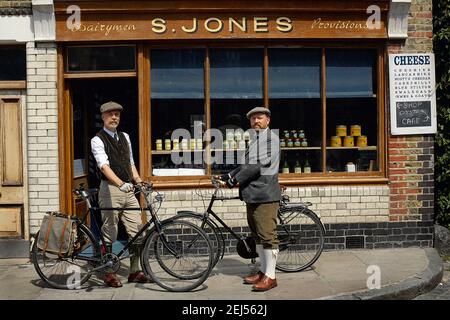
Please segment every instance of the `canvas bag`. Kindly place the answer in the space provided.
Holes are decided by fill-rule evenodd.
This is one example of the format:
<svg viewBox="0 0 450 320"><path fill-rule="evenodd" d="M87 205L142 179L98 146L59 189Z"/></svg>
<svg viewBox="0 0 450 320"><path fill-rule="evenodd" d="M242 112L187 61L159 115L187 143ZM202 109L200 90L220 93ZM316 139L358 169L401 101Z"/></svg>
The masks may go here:
<svg viewBox="0 0 450 320"><path fill-rule="evenodd" d="M48 252L62 257L71 255L76 235L76 219L64 214L53 212L47 212L42 221L38 238L37 247L45 252Z"/></svg>

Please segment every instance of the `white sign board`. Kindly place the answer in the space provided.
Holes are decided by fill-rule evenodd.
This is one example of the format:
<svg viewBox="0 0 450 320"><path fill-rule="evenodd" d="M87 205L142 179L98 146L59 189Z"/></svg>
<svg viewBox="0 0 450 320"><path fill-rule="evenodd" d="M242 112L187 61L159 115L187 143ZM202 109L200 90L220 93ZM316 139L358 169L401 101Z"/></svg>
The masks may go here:
<svg viewBox="0 0 450 320"><path fill-rule="evenodd" d="M431 134L436 133L437 124L436 119L435 67L434 54L430 53L420 54L411 53L407 54L389 54L390 97L391 131L392 135L424 134Z"/></svg>

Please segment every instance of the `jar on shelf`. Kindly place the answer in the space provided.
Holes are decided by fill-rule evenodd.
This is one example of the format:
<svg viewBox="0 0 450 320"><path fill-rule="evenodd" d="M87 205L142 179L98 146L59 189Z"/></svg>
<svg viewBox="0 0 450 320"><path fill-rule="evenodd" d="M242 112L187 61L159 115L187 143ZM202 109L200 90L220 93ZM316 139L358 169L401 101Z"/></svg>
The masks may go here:
<svg viewBox="0 0 450 320"><path fill-rule="evenodd" d="M236 147L237 145L235 140L229 140L229 148L232 149L236 149Z"/></svg>
<svg viewBox="0 0 450 320"><path fill-rule="evenodd" d="M245 131L243 134L243 139L246 141L250 140L250 135L249 131Z"/></svg>
<svg viewBox="0 0 450 320"><path fill-rule="evenodd" d="M301 147L301 142L299 138L298 138L296 139L295 139L294 143L294 147Z"/></svg>
<svg viewBox="0 0 450 320"><path fill-rule="evenodd" d="M195 150L196 148L196 140L194 139L190 139L190 148L191 150Z"/></svg>
<svg viewBox="0 0 450 320"><path fill-rule="evenodd" d="M203 148L203 140L201 139L196 139L196 149L198 150L202 150Z"/></svg>
<svg viewBox="0 0 450 320"><path fill-rule="evenodd" d="M367 138L367 136L362 135L357 137L357 146L360 147L366 147L368 143Z"/></svg>
<svg viewBox="0 0 450 320"><path fill-rule="evenodd" d="M165 141L165 149L166 151L170 151L171 149L171 141L172 140L168 139L163 140Z"/></svg>
<svg viewBox="0 0 450 320"><path fill-rule="evenodd" d="M283 135L285 139L289 139L290 137L289 131L288 130L284 130L283 133Z"/></svg>
<svg viewBox="0 0 450 320"><path fill-rule="evenodd" d="M285 148L286 147L286 143L285 139L280 139L280 148Z"/></svg>
<svg viewBox="0 0 450 320"><path fill-rule="evenodd" d="M347 136L347 126L345 125L337 125L336 128L336 136L343 137Z"/></svg>
<svg viewBox="0 0 450 320"><path fill-rule="evenodd" d="M299 130L298 137L298 138L303 139L305 138L305 134L304 130Z"/></svg>
<svg viewBox="0 0 450 320"><path fill-rule="evenodd" d="M237 141L241 141L242 139L242 131L238 130L235 130L234 136L234 140Z"/></svg>
<svg viewBox="0 0 450 320"><path fill-rule="evenodd" d="M354 147L354 137L352 136L346 136L345 138L344 136L343 146L346 147Z"/></svg>
<svg viewBox="0 0 450 320"><path fill-rule="evenodd" d="M297 161L295 166L294 169L294 173L302 173L302 168L299 162L300 161Z"/></svg>
<svg viewBox="0 0 450 320"><path fill-rule="evenodd" d="M306 138L303 138L301 142L301 147L308 147L308 143Z"/></svg>
<svg viewBox="0 0 450 320"><path fill-rule="evenodd" d="M231 130L227 129L226 132L226 140L234 140L234 132Z"/></svg>
<svg viewBox="0 0 450 320"><path fill-rule="evenodd" d="M241 140L239 141L238 142L238 149L244 149L246 148L246 144L245 140Z"/></svg>
<svg viewBox="0 0 450 320"><path fill-rule="evenodd" d="M174 141L173 139L172 146L173 150L179 150L179 141L180 140L176 139Z"/></svg>
<svg viewBox="0 0 450 320"><path fill-rule="evenodd" d="M290 138L294 140L298 138L298 135L296 130L291 130L290 134Z"/></svg>
<svg viewBox="0 0 450 320"><path fill-rule="evenodd" d="M230 147L229 140L225 140L224 142L223 140L223 149L228 150Z"/></svg>
<svg viewBox="0 0 450 320"><path fill-rule="evenodd" d="M186 150L190 149L188 147L188 140L186 139L182 139L181 144L181 148L182 150Z"/></svg>
<svg viewBox="0 0 450 320"><path fill-rule="evenodd" d="M163 147L162 149L162 139L156 139L156 150L158 151L162 151Z"/></svg>
<svg viewBox="0 0 450 320"><path fill-rule="evenodd" d="M340 136L332 136L330 142L331 147L341 147L342 145L342 140Z"/></svg>
<svg viewBox="0 0 450 320"><path fill-rule="evenodd" d="M361 136L361 126L359 125L352 125L350 128L350 135L353 136Z"/></svg>
<svg viewBox="0 0 450 320"><path fill-rule="evenodd" d="M288 148L292 148L294 145L294 143L292 139L288 139L287 142L287 146Z"/></svg>

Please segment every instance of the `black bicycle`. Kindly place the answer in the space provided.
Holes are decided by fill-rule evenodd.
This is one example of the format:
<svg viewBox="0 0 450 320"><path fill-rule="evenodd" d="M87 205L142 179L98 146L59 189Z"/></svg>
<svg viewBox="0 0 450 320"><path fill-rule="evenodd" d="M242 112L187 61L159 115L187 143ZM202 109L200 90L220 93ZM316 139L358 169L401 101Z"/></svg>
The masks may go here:
<svg viewBox="0 0 450 320"><path fill-rule="evenodd" d="M281 271L288 272L296 272L304 270L314 264L320 256L323 250L325 235L325 230L318 215L307 207L313 205L309 202L303 203L290 203L289 197L285 192L284 187L277 216L278 217L277 234L280 242L279 247L280 252L278 256L276 268ZM175 220L183 220L191 222L202 228L208 236L215 252L214 259L214 265L216 265L219 259L223 258L225 251L225 237L224 232L228 232L237 240L236 251L242 257L248 259L253 259L257 257L255 240L250 237L239 235L230 228L212 209L215 201L222 201L239 199L239 197L226 197L221 194L221 188L218 180L213 175L211 182L215 189L211 197L208 207L204 213L198 213L191 211L178 211ZM223 228L219 228L220 223Z"/></svg>
<svg viewBox="0 0 450 320"><path fill-rule="evenodd" d="M88 211L80 218L73 218L76 223L75 239L70 255L64 256L50 253L38 248L37 244L38 234L34 237L31 247L31 258L35 268L41 279L53 288L66 289L80 288L94 273L118 272L122 260L130 256L129 248L144 232L143 248L141 256L141 263L146 274L150 275L159 286L169 291L187 291L195 289L206 280L214 266L214 257L213 248L207 236L201 228L187 221L169 218L160 222L156 214L160 207L164 197L152 189L152 184L144 183L135 186L135 194L143 193L147 208L132 208L127 210L149 211L150 219L133 238L126 243L119 253L105 252L106 244L95 218L95 213L101 210L112 210L116 208L98 208L95 203L98 189L84 190L83 186L73 192L87 203ZM90 215L91 229L86 223ZM152 196L153 191L157 196Z"/></svg>

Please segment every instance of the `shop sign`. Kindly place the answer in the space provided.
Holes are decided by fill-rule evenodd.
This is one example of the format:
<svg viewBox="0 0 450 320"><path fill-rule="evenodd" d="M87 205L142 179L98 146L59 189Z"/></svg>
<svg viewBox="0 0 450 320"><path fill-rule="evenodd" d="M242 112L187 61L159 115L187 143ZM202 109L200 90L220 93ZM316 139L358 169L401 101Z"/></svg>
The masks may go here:
<svg viewBox="0 0 450 320"><path fill-rule="evenodd" d="M387 38L385 16L374 25L369 14L363 14L348 16L344 14L320 14L315 16L294 14L233 16L221 14L210 15L202 14L191 16L186 14L174 15L139 15L129 16L125 13L119 18L108 17L100 20L96 16L81 13L79 24L69 24L73 20L70 16L62 15L57 15L57 41L96 40L135 40L198 39L279 38L291 39L301 38Z"/></svg>
<svg viewBox="0 0 450 320"><path fill-rule="evenodd" d="M396 135L421 134L431 134L436 133L436 106L435 83L435 71L434 54L430 53L420 54L409 53L407 54L389 54L390 94L391 134Z"/></svg>

